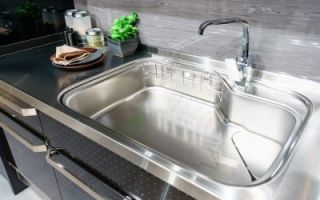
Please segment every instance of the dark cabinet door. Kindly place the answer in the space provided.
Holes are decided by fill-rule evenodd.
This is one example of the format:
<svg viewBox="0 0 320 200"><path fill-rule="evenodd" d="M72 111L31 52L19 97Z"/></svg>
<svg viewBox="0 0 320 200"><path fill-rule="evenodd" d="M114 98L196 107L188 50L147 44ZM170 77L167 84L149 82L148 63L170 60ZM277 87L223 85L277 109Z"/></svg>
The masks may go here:
<svg viewBox="0 0 320 200"><path fill-rule="evenodd" d="M7 175L3 164L0 160L0 174L2 177L6 177Z"/></svg>
<svg viewBox="0 0 320 200"><path fill-rule="evenodd" d="M25 179L21 174L17 172L16 167L16 163L13 157L10 147L6 138L4 130L0 127L0 157L2 162L1 163L1 173L8 181L14 194L18 194L27 188L28 186Z"/></svg>
<svg viewBox="0 0 320 200"><path fill-rule="evenodd" d="M7 139L17 166L17 170L24 176L31 185L39 190L39 194L50 199L55 200L61 200L58 186L55 177L55 173L53 169L48 164L45 159L45 153L35 153L31 151L31 150L27 148L20 142L10 134L6 130L5 133Z"/></svg>
<svg viewBox="0 0 320 200"><path fill-rule="evenodd" d="M129 194L127 194L112 183L107 181L107 183L102 181L97 177L95 173L90 170L83 168L82 164L72 158L72 157L61 150L53 151L52 155L47 155L47 159L48 163L56 169L58 175L57 178L60 188L61 193L64 200L92 200L97 199L101 200L105 199L116 200L130 200L132 199Z"/></svg>
<svg viewBox="0 0 320 200"><path fill-rule="evenodd" d="M54 171L46 161L45 157L47 149L45 143L45 138L42 132L40 132L42 129L37 116L23 116L19 113L9 108L4 105L0 104L0 127L4 130L6 138L9 144L16 166L15 170L25 178L30 185L36 189L36 190L44 199L61 200L61 196L59 190Z"/></svg>
<svg viewBox="0 0 320 200"><path fill-rule="evenodd" d="M63 200L96 200L91 196L87 193L87 192L71 181L62 174L57 171L56 170L57 180L58 184L59 184L61 195Z"/></svg>

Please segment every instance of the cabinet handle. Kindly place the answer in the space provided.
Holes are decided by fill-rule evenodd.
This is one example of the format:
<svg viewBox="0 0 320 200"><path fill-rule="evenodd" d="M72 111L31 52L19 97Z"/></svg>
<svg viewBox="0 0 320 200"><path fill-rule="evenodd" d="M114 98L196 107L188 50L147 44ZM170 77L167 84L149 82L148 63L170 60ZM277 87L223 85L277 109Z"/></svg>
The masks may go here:
<svg viewBox="0 0 320 200"><path fill-rule="evenodd" d="M36 116L37 114L37 112L35 108L33 108L27 104L12 96L5 92L1 90L0 91L0 102L22 116Z"/></svg>
<svg viewBox="0 0 320 200"><path fill-rule="evenodd" d="M23 144L34 153L45 152L47 151L47 149L46 145L35 145L30 142L22 136L20 135L5 124L1 122L0 123L0 127L1 127L6 130L6 131L20 142Z"/></svg>
<svg viewBox="0 0 320 200"><path fill-rule="evenodd" d="M55 169L66 177L71 181L82 189L89 194L89 195L98 200L105 200L106 198L102 196L95 191L91 188L85 183L78 178L73 173L66 169L64 165L53 160L52 158L55 153L57 153L57 151L52 151L48 150L46 156L46 160L48 163L50 165ZM135 200L130 196L126 196L119 194L123 200Z"/></svg>

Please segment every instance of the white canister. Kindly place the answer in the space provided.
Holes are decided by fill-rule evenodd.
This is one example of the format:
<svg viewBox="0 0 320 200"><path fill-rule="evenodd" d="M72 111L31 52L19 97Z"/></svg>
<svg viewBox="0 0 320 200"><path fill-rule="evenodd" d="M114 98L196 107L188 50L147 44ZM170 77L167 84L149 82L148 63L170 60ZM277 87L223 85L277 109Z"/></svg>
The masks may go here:
<svg viewBox="0 0 320 200"><path fill-rule="evenodd" d="M91 28L86 31L86 36L87 42L89 46L95 48L99 48L103 47L105 43L104 40L104 36L100 28Z"/></svg>
<svg viewBox="0 0 320 200"><path fill-rule="evenodd" d="M73 15L74 24L73 29L78 32L82 40L85 40L86 38L86 30L92 28L90 15L88 11L77 11L79 12L75 12Z"/></svg>
<svg viewBox="0 0 320 200"><path fill-rule="evenodd" d="M75 12L81 11L77 9L69 9L71 10L66 10L64 15L66 26L73 29L74 27L73 28L74 24L74 20L73 15Z"/></svg>

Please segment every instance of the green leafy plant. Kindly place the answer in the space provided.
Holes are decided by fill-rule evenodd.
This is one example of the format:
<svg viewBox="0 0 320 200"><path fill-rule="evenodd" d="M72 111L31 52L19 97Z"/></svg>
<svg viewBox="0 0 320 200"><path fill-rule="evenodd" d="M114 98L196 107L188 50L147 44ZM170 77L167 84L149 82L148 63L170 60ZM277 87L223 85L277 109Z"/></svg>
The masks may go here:
<svg viewBox="0 0 320 200"><path fill-rule="evenodd" d="M23 18L27 18L35 20L39 19L40 15L41 15L40 10L35 1L33 0L24 0L18 8L17 6L16 12L15 10L17 16Z"/></svg>
<svg viewBox="0 0 320 200"><path fill-rule="evenodd" d="M131 15L127 16L122 16L114 21L114 24L112 28L111 36L112 40L119 41L121 42L138 36L138 29L136 26L137 23L139 19L137 12L133 11Z"/></svg>

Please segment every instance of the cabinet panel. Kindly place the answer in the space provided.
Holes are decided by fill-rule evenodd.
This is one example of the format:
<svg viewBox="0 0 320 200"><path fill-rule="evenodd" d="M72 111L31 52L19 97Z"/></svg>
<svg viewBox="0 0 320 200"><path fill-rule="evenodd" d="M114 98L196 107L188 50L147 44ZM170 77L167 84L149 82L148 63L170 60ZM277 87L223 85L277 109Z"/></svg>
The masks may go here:
<svg viewBox="0 0 320 200"><path fill-rule="evenodd" d="M2 162L0 160L0 175L5 178L8 178L5 176L7 176Z"/></svg>
<svg viewBox="0 0 320 200"><path fill-rule="evenodd" d="M63 200L95 200L94 198L90 196L90 195L80 188L75 184L71 182L68 182L70 183L64 186L66 187L61 188L61 195ZM60 178L59 180L58 178L58 184L59 182Z"/></svg>
<svg viewBox="0 0 320 200"><path fill-rule="evenodd" d="M56 170L56 175L58 184L60 188L61 195L63 200L94 200L94 198L92 197L86 192L68 179L63 175L57 171Z"/></svg>
<svg viewBox="0 0 320 200"><path fill-rule="evenodd" d="M29 184L26 180L16 169L16 163L13 156L8 142L3 129L0 126L0 155L3 172L4 177L7 178L8 181L13 193L17 194L21 192L27 188Z"/></svg>
<svg viewBox="0 0 320 200"><path fill-rule="evenodd" d="M5 134L10 146L19 171L31 182L31 184L37 187L44 193L53 200L61 200L58 187L53 169L48 165L45 159L45 153L35 153L30 150L5 131Z"/></svg>
<svg viewBox="0 0 320 200"><path fill-rule="evenodd" d="M31 106L20 100L0 89L0 109L11 117L13 118L20 123L25 125L30 129L37 133L42 134L42 129L41 124L37 115L37 111Z"/></svg>
<svg viewBox="0 0 320 200"><path fill-rule="evenodd" d="M113 188L110 184L106 184L98 179L98 178L94 176L88 171L83 168L80 164L76 163L68 156L63 153L58 153L56 152L52 155L48 155L47 159L49 164L50 164L62 175L68 178L71 182L64 187L60 186L63 199L67 200L72 199L78 199L78 198L91 200L92 199L107 199L118 200L131 199L127 194L120 192L116 189Z"/></svg>
<svg viewBox="0 0 320 200"><path fill-rule="evenodd" d="M55 176L54 171L47 163L45 159L45 152L46 150L44 138L42 133L35 132L33 128L28 127L28 124L23 123L18 120L2 110L0 110L0 125L4 130L6 138L7 139L12 153L17 166L17 170L35 187L37 188L48 197L53 200L61 200L59 189L57 184Z"/></svg>

